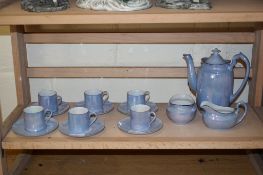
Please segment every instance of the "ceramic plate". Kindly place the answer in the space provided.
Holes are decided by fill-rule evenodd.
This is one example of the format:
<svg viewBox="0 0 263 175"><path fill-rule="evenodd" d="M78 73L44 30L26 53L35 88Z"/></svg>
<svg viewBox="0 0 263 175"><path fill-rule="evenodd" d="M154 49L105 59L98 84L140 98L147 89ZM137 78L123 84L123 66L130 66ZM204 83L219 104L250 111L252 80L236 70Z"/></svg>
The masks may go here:
<svg viewBox="0 0 263 175"><path fill-rule="evenodd" d="M70 107L68 103L63 101L58 107L58 111L57 112L53 112L53 116L55 116L63 114L67 111ZM30 105L39 105L38 102L34 102Z"/></svg>
<svg viewBox="0 0 263 175"><path fill-rule="evenodd" d="M57 5L53 5L55 4L51 1L35 0L21 0L21 5L22 9L27 10L25 11L36 12L51 12L65 10L70 7L68 0L59 0L57 1Z"/></svg>
<svg viewBox="0 0 263 175"><path fill-rule="evenodd" d="M25 131L24 123L24 119L23 117L19 119L13 124L12 129L16 134L23 136L33 137L34 136L42 136L50 133L55 130L58 126L58 122L56 120L52 118L48 121L47 126L47 128L37 132L30 132L26 130Z"/></svg>
<svg viewBox="0 0 263 175"><path fill-rule="evenodd" d="M157 117L155 121L154 121L149 129L145 131L140 131L132 130L130 127L130 117L126 117L126 118L119 121L117 125L118 125L119 129L126 133L131 134L142 135L151 134L155 132L156 132L161 129L163 125L162 121L158 118Z"/></svg>
<svg viewBox="0 0 263 175"><path fill-rule="evenodd" d="M59 130L62 134L73 137L87 137L95 135L101 132L105 127L103 122L98 120L97 120L88 128L86 132L78 134L76 134L70 133L69 129L68 128L68 120L61 122L59 126Z"/></svg>
<svg viewBox="0 0 263 175"><path fill-rule="evenodd" d="M208 0L199 0L199 3L194 2L189 0L157 0L155 5L163 8L174 9L183 9L200 10L207 10L211 9L211 5Z"/></svg>
<svg viewBox="0 0 263 175"><path fill-rule="evenodd" d="M81 0L77 0L76 2L76 6L82 8L96 10L102 11L100 10L113 11L133 11L146 9L151 7L152 5L151 1L149 0L126 0L128 1L120 0Z"/></svg>
<svg viewBox="0 0 263 175"><path fill-rule="evenodd" d="M95 113L98 115L102 115L108 113L114 109L112 108L114 108L112 103L108 101L106 101L103 106L103 111ZM84 107L84 101L79 102L75 103L75 106L78 107ZM91 112L93 112L92 110Z"/></svg>
<svg viewBox="0 0 263 175"><path fill-rule="evenodd" d="M128 115L129 115L128 107L127 106L127 102L122 102L124 103L120 103L118 107L118 111L123 114ZM151 110L151 112L156 112L158 109L158 105L157 107L156 103L150 102L149 101L146 105L150 106Z"/></svg>

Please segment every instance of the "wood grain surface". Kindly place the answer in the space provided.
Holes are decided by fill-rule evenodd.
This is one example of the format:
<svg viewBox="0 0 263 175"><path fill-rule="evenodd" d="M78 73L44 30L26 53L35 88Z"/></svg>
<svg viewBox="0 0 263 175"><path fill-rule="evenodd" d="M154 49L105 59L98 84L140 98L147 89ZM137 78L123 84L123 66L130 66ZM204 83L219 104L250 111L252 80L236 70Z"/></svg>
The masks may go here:
<svg viewBox="0 0 263 175"><path fill-rule="evenodd" d="M254 43L255 39L255 33L251 32L220 32L222 33L216 32L212 33L43 33L39 34L37 33L29 34L25 34L25 43L50 44L80 44L78 43L87 44L140 44L196 44L194 43L203 44L231 44Z"/></svg>
<svg viewBox="0 0 263 175"><path fill-rule="evenodd" d="M10 35L10 30L9 26L0 26L0 36L3 35Z"/></svg>
<svg viewBox="0 0 263 175"><path fill-rule="evenodd" d="M140 11L126 12L115 12L95 11L77 8L75 5L75 1L71 0L71 8L64 11L45 13L32 13L22 10L20 6L20 1L17 1L7 6L0 9L0 25L13 25L36 24L127 24L150 23L160 23L164 24L169 23L204 23L227 22L263 22L263 2L260 0L210 0L213 7L211 10L182 10L168 9L157 7L152 7L152 8Z"/></svg>
<svg viewBox="0 0 263 175"><path fill-rule="evenodd" d="M105 125L105 130L93 137L81 138L75 138L66 136L62 134L57 130L52 133L45 136L31 138L19 136L10 131L3 141L2 145L4 149L82 149L259 149L263 148L263 124L250 107L247 116L244 121L234 128L227 130L213 130L206 127L203 123L200 113L198 113L195 119L191 123L182 126L177 125L170 121L166 115L165 110L166 104L158 104L159 108L157 114L164 123L163 128L159 131L153 134L140 136L127 134L119 130L117 126L117 122L125 117L116 110L116 104L114 110L108 114L99 117L99 120L104 121ZM55 118L61 122L67 118L67 114Z"/></svg>
<svg viewBox="0 0 263 175"><path fill-rule="evenodd" d="M129 154L121 155L80 155L82 154L74 155L65 154L67 155L56 154L52 155L33 155L32 159L26 168L22 171L21 175L36 175L36 171L38 175L70 175L74 174L81 175L91 174L102 175L106 174L109 175L135 175L133 174L142 175L172 175L176 174L185 175L212 175L257 175L253 167L250 163L247 155L237 154L238 155L213 154L209 155L203 154L196 155L194 154L178 155L171 153L171 155L133 155Z"/></svg>
<svg viewBox="0 0 263 175"><path fill-rule="evenodd" d="M187 67L31 67L27 69L27 77L34 78L77 78L81 77L82 78L95 78L93 77L102 78L100 77L107 78L187 78L188 74L187 73ZM243 79L245 74L245 68L234 68L234 77ZM252 78L252 74L250 74L250 78ZM200 68L196 68L197 71Z"/></svg>
<svg viewBox="0 0 263 175"><path fill-rule="evenodd" d="M23 35L24 30L23 26L11 26L11 34L12 50L13 58L14 70L16 87L17 99L18 105L27 105L31 100L30 89L29 80L26 75L26 68L28 65L26 46L26 45L24 41L24 33Z"/></svg>
<svg viewBox="0 0 263 175"><path fill-rule="evenodd" d="M252 105L250 106L259 107L263 105L263 62L262 56L263 58L263 30L258 30L260 31L256 31L256 38L255 43L253 49L253 55L252 62L251 64L254 69L253 68L253 73L255 76L250 83L249 98L249 103Z"/></svg>

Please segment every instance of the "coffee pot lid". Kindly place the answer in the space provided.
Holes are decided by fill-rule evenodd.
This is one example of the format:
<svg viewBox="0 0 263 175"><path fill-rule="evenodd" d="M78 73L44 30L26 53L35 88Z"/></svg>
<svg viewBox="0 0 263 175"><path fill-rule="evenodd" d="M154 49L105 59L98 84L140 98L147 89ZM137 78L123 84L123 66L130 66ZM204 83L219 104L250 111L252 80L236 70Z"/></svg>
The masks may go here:
<svg viewBox="0 0 263 175"><path fill-rule="evenodd" d="M227 63L227 61L223 59L219 53L222 52L218 49L216 48L212 50L212 52L211 56L206 59L205 62L205 63L210 64L223 64Z"/></svg>

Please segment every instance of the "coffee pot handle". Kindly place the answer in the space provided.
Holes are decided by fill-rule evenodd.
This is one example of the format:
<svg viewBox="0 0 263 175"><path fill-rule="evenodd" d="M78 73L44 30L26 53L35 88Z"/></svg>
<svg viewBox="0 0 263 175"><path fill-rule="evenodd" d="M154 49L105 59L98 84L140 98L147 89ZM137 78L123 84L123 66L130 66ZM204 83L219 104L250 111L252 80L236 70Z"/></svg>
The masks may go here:
<svg viewBox="0 0 263 175"><path fill-rule="evenodd" d="M236 106L236 111L235 112L238 118L237 117L236 125L242 121L246 115L247 113L247 104L244 102L243 101L239 102ZM243 107L244 109L244 110L243 114L240 114L240 107Z"/></svg>
<svg viewBox="0 0 263 175"><path fill-rule="evenodd" d="M248 59L244 54L240 52L239 54L234 55L231 61L230 66L231 67L229 67L232 72L234 68L237 63L238 60L240 59L245 63L246 67L246 71L245 76L242 82L240 87L239 88L235 93L230 96L230 103L232 103L240 94L244 88L248 80L250 72L250 63Z"/></svg>

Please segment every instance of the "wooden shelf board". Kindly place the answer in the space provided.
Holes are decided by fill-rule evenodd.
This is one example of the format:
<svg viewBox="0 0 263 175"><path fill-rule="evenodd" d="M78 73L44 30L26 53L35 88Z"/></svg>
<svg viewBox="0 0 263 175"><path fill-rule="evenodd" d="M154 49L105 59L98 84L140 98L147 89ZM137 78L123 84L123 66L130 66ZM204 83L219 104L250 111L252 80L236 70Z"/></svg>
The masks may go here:
<svg viewBox="0 0 263 175"><path fill-rule="evenodd" d="M45 136L32 138L19 136L10 131L3 141L2 145L4 149L263 149L263 124L251 107L249 110L247 116L243 122L237 126L229 130L213 130L206 127L203 123L200 114L198 113L195 119L189 124L182 126L172 123L165 114L165 104L158 104L159 108L157 114L164 123L163 128L159 131L153 134L147 135L133 135L127 134L119 130L117 126L117 122L125 117L116 110L117 105L115 105L115 109L107 115L101 116L98 118L105 122L105 130L96 136L84 138L75 138L66 136L62 134L57 130L52 133ZM61 121L66 120L67 114L62 115L55 118Z"/></svg>
<svg viewBox="0 0 263 175"><path fill-rule="evenodd" d="M22 174L25 175L35 175L37 171L39 175L53 174L60 175L66 175L79 174L77 175L93 174L104 175L102 174L113 175L118 175L122 174L129 175L134 175L134 169L137 168L136 175L145 175L149 174L154 175L174 175L176 171L181 175L189 175L193 174L198 175L206 175L210 174L217 175L227 174L236 175L255 175L257 174L247 155L229 155L223 154L215 155L217 154L207 155L203 154L199 155L173 155L175 154L167 155L87 155L83 154L75 155L68 155L65 150L65 155L56 154L48 155L33 155L31 161L24 170ZM46 171L42 171L44 167Z"/></svg>
<svg viewBox="0 0 263 175"><path fill-rule="evenodd" d="M203 33L40 33L32 33L24 35L26 43L37 44L91 44L191 44L195 43L202 44L231 44L235 43L246 44L255 42L255 32L219 32L207 33L201 32Z"/></svg>
<svg viewBox="0 0 263 175"><path fill-rule="evenodd" d="M32 67L27 69L27 76L31 78L55 78L53 77L60 78L95 78L93 77L102 78L100 77L107 78L187 78L188 74L187 73L187 67L85 67L52 67L54 68L46 67ZM240 67L234 69L234 77L243 79L245 75L245 69ZM252 73L250 73L250 78L252 78ZM197 70L200 68L196 68L196 72Z"/></svg>
<svg viewBox="0 0 263 175"><path fill-rule="evenodd" d="M18 25L41 24L127 24L150 23L203 23L226 22L263 22L263 2L260 0L210 0L213 7L212 10L183 10L167 9L156 7L140 11L126 12L117 12L95 11L77 8L74 0L71 0L71 7L65 11L55 12L35 13L23 11L20 6L20 1L16 1L4 7L0 8L0 25Z"/></svg>

